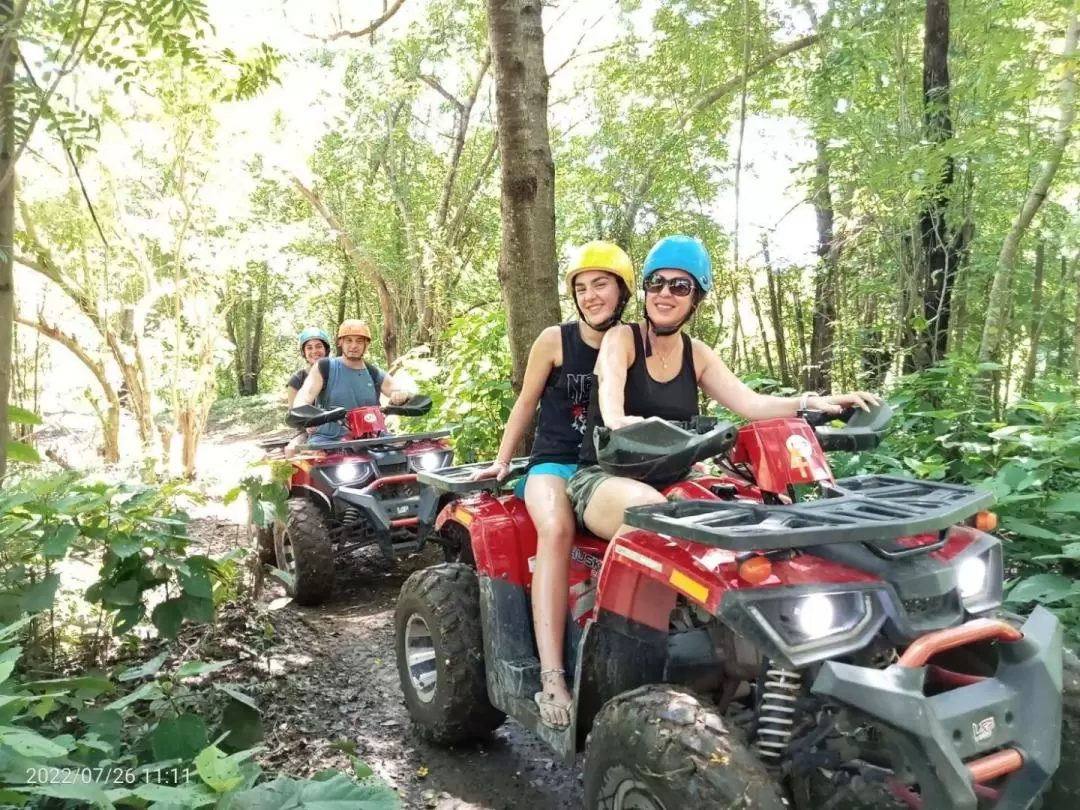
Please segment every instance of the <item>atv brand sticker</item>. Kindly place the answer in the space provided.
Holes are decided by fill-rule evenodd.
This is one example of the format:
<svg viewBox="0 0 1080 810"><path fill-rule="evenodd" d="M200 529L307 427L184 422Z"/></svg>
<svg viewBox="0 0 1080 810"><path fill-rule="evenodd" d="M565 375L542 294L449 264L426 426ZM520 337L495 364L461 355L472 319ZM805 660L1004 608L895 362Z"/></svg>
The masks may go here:
<svg viewBox="0 0 1080 810"><path fill-rule="evenodd" d="M368 423L375 423L377 419L375 413L367 413L364 417L364 421Z"/></svg>
<svg viewBox="0 0 1080 810"><path fill-rule="evenodd" d="M791 469L797 469L804 475L809 475L809 460L812 454L812 447L808 439L801 435L796 434L788 437L785 444L789 452L789 460Z"/></svg>
<svg viewBox="0 0 1080 810"><path fill-rule="evenodd" d="M991 716L977 722L972 722L972 734L975 743L983 743L988 741L993 737L996 726L995 718Z"/></svg>
<svg viewBox="0 0 1080 810"><path fill-rule="evenodd" d="M577 547L573 547L571 551L571 559L583 565L592 571L597 572L602 568L602 560L594 555L583 551Z"/></svg>
<svg viewBox="0 0 1080 810"><path fill-rule="evenodd" d="M657 572L663 572L663 565L647 556L633 550L622 545L617 545L614 551L615 553Z"/></svg>

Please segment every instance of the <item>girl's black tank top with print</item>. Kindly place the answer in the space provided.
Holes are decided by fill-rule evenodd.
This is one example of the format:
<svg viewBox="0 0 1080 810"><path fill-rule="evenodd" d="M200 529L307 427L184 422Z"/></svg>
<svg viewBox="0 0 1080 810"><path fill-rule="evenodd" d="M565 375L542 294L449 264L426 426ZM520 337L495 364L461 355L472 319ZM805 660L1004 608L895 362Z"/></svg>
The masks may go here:
<svg viewBox="0 0 1080 810"><path fill-rule="evenodd" d="M562 364L550 371L541 396L537 423L529 466L544 463L557 463L574 464L577 460L586 424L587 409L594 382L594 370L599 350L590 346L582 339L578 321L560 324L562 352Z"/></svg>

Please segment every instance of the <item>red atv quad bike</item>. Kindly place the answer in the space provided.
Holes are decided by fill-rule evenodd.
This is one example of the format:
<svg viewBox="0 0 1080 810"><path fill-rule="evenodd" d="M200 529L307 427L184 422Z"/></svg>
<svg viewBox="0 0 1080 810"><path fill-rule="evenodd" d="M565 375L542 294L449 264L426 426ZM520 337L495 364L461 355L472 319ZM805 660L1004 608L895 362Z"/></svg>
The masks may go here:
<svg viewBox="0 0 1080 810"><path fill-rule="evenodd" d="M634 529L608 543L580 533L571 549L566 665L576 702L566 730L542 725L533 697L541 689L529 594L537 539L523 502L490 481L468 482L473 465L420 474L421 483L457 498L444 506L435 524L441 533L466 539L472 557L418 571L402 587L396 613L396 655L406 706L420 733L440 744L458 743L493 731L509 714L569 760L584 747L584 805L591 810L683 810L687 808L826 809L872 804L940 810L1019 810L1033 806L1058 767L1061 740L1062 630L1054 614L1040 607L1025 620L1000 613L1004 562L987 493L971 487L882 475L834 479L823 450L857 451L875 446L892 412L886 407L846 413L843 427L832 427L818 411L736 427L707 418L685 427L654 419L596 435L599 462L608 472L650 482L669 497L664 504L627 509L624 521ZM715 458L721 475L693 473L696 463Z"/></svg>
<svg viewBox="0 0 1080 810"><path fill-rule="evenodd" d="M285 420L293 428L304 429L343 420L349 429L345 441L304 448L301 453L289 459L294 469L289 485L288 516L270 531L260 531L259 542L263 559L290 573L294 584L288 591L298 604L311 605L326 601L333 593L335 559L375 544L391 561L420 550L431 531L437 509L437 499L425 505L416 473L446 466L454 454L446 439L452 432L448 429L425 433L398 435L387 432L384 416L421 416L431 411L431 397L418 396L399 406L322 409L312 405L290 409ZM262 443L265 449L280 452L288 440ZM435 494L427 489L426 498Z"/></svg>

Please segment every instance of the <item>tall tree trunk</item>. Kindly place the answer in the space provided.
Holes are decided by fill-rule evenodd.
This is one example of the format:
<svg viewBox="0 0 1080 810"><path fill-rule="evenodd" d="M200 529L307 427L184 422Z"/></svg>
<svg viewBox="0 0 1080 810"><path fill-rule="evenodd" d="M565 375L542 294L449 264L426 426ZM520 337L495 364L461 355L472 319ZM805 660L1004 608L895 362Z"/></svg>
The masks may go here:
<svg viewBox="0 0 1080 810"><path fill-rule="evenodd" d="M1073 382L1080 382L1080 272L1074 267L1073 275L1075 286L1074 335Z"/></svg>
<svg viewBox="0 0 1080 810"><path fill-rule="evenodd" d="M1001 314L1005 311L1011 285L1011 278L1021 240L1045 199L1071 137L1071 131L1076 115L1076 95L1074 59L1078 37L1078 0L1073 1L1062 56L1064 70L1059 87L1059 116L1054 141L1029 192L1021 210L1015 218L1003 243L991 288L979 351L979 361L990 361L997 359L1004 331Z"/></svg>
<svg viewBox="0 0 1080 810"><path fill-rule="evenodd" d="M1066 327L1069 320L1067 295L1080 259L1075 259L1071 264L1063 254L1061 258L1062 267L1055 309L1057 321L1056 352L1055 373L1059 375L1064 374L1065 370L1066 340Z"/></svg>
<svg viewBox="0 0 1080 810"><path fill-rule="evenodd" d="M935 178L933 189L919 217L919 227L925 277L923 287L923 313L925 326L918 338L914 358L915 369L920 370L935 365L947 352L952 293L957 265L957 246L946 218L946 214L954 179L954 161L948 153L948 143L953 137L949 100L950 84L948 61L950 30L949 0L926 0L923 64L924 135L928 141L936 145L938 154L943 155L943 170L941 178Z"/></svg>
<svg viewBox="0 0 1080 810"><path fill-rule="evenodd" d="M776 372L773 361L767 331L767 324L765 318L763 317L759 298L751 275L749 282L752 303L760 332L766 364L769 376L775 378Z"/></svg>
<svg viewBox="0 0 1080 810"><path fill-rule="evenodd" d="M782 384L786 387L791 384L791 378L784 326L781 283L771 263L767 236L763 234L761 238L762 248L768 288L770 316L773 326L777 351L778 363Z"/></svg>
<svg viewBox="0 0 1080 810"><path fill-rule="evenodd" d="M0 26L4 31L3 47L0 51L0 178L7 178L0 188L0 486L6 477L9 430L8 409L11 378L11 365L14 331L14 306L15 296L13 270L14 244L14 201L15 189L14 160L15 154L14 81L17 46L15 31L11 29L14 23L13 0L0 0Z"/></svg>
<svg viewBox="0 0 1080 810"><path fill-rule="evenodd" d="M507 323L512 365L512 389L519 394L531 344L543 329L559 321L554 198L554 163L551 155L547 117L548 77L544 62L541 0L487 0L489 37L493 57L501 170L501 240L498 277L507 311Z"/></svg>
<svg viewBox="0 0 1080 810"><path fill-rule="evenodd" d="M816 161L814 203L818 235L817 255L821 258L815 279L815 293L809 363L805 376L805 387L810 390L826 393L831 389L833 350L835 338L836 304L835 292L837 279L839 249L835 242L834 225L834 214L830 186L830 169L825 139L818 138L816 142L817 156Z"/></svg>
<svg viewBox="0 0 1080 810"><path fill-rule="evenodd" d="M809 371L809 362L807 350L807 340L805 330L805 314L799 290L799 280L795 279L792 285L793 309L796 327L796 335L798 343L796 361L801 367L793 372L793 377L798 378L800 373L805 374Z"/></svg>
<svg viewBox="0 0 1080 810"><path fill-rule="evenodd" d="M1028 397L1032 394L1038 359L1038 351L1044 317L1042 306L1043 286L1045 262L1045 241L1040 239L1037 245L1031 301L1031 311L1028 331L1029 339L1029 349L1021 387L1021 391L1024 397Z"/></svg>

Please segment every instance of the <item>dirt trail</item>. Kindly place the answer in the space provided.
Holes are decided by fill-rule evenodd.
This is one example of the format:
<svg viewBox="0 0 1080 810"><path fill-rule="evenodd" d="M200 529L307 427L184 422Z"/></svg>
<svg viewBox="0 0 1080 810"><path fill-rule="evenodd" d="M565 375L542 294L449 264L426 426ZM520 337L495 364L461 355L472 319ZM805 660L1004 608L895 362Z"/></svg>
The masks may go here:
<svg viewBox="0 0 1080 810"><path fill-rule="evenodd" d="M348 771L348 759L332 744L352 741L360 758L398 790L406 807L551 810L581 806L579 770L561 765L531 734L510 720L485 744L446 750L427 744L413 732L401 698L393 646L393 617L397 593L410 572L439 560L437 553L392 567L374 554L339 566L334 601L318 608L304 608L291 604L264 615L275 628L267 644L260 620L240 614L225 617L223 655L242 655L236 673L243 687L256 695L263 713L265 765L297 775L309 775L328 766ZM243 527L221 519L199 518L190 527L197 541L213 552L225 551L243 538ZM258 603L265 608L283 593L275 581L266 581Z"/></svg>

